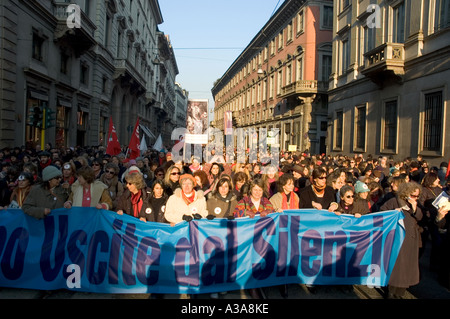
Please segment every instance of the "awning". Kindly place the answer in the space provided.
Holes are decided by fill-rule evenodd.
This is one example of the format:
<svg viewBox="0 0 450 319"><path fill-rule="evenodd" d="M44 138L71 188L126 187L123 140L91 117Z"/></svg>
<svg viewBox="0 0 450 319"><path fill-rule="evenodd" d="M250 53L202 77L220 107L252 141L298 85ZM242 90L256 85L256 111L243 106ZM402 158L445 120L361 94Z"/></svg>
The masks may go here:
<svg viewBox="0 0 450 319"><path fill-rule="evenodd" d="M152 138L156 140L156 138L154 134L152 133L148 127L141 125L139 125L139 126L145 134Z"/></svg>

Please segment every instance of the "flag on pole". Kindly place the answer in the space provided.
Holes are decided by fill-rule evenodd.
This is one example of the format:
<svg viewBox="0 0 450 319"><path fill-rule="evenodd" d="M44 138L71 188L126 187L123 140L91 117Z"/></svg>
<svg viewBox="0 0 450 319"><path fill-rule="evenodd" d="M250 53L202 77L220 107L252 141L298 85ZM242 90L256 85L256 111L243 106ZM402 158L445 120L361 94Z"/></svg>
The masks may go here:
<svg viewBox="0 0 450 319"><path fill-rule="evenodd" d="M128 148L128 159L135 159L140 156L140 152L139 147L140 149L139 130L139 118L137 118L137 121L132 135L130 141Z"/></svg>
<svg viewBox="0 0 450 319"><path fill-rule="evenodd" d="M106 153L112 156L117 155L121 152L121 148L117 135L116 130L113 124L112 117L110 117L108 135L108 142L107 146Z"/></svg>
<svg viewBox="0 0 450 319"><path fill-rule="evenodd" d="M153 144L153 149L156 149L154 150L160 151L162 148L162 141L161 134L160 134L157 139L154 145Z"/></svg>
<svg viewBox="0 0 450 319"><path fill-rule="evenodd" d="M145 136L143 136L141 142L140 147L140 151L142 157L147 149L147 146L145 138Z"/></svg>

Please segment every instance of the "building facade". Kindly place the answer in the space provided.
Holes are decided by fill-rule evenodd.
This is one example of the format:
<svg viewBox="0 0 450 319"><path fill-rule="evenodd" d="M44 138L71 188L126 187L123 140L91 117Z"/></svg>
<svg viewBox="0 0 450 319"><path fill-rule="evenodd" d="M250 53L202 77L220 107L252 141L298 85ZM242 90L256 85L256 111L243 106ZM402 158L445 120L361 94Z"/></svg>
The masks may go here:
<svg viewBox="0 0 450 319"><path fill-rule="evenodd" d="M215 105L213 126L224 131L224 113L232 112L234 125L238 127L261 129L279 129L278 144L283 151L294 145L298 151L325 152L326 148L327 120L327 94L328 79L331 72L331 60L333 16L333 2L325 0L313 1L298 1L286 0L258 33L221 78L216 81L212 90Z"/></svg>
<svg viewBox="0 0 450 319"><path fill-rule="evenodd" d="M141 124L149 128L153 127L156 102L162 103L160 108L166 108L165 95L156 94L161 85L174 87L177 70L174 57L169 57L170 64L175 65L166 83L157 83L161 71L161 62L155 63L155 58L160 56L161 41L157 27L163 20L157 0L74 0L70 1L24 0L4 0L0 5L0 25L1 29L0 64L2 71L0 78L0 147L23 145L37 145L49 142L58 147L98 145L106 145L109 118L112 117L121 144L127 147L138 116ZM35 109L43 107L55 114L54 125L43 130L31 119ZM171 101L175 100L175 91L166 90L173 94Z"/></svg>
<svg viewBox="0 0 450 319"><path fill-rule="evenodd" d="M329 120L328 141L329 153L353 155L354 153L391 156L395 159L402 160L407 157L415 157L419 154L428 161L436 165L443 161L447 162L450 156L450 147L448 142L450 137L448 104L450 91L449 85L450 71L450 1L442 0L380 0L376 1L362 0L334 0L333 47L333 60L328 93L329 97Z"/></svg>

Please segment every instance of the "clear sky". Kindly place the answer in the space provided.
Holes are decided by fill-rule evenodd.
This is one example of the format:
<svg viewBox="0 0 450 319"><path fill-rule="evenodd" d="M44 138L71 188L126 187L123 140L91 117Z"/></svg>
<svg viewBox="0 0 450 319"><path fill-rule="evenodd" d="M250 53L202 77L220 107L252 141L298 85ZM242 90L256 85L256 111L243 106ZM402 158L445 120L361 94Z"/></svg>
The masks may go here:
<svg viewBox="0 0 450 319"><path fill-rule="evenodd" d="M176 79L183 89L188 90L190 99L208 99L210 108L214 106L211 90L215 81L220 78L280 6L285 0L158 0L164 22L158 26L160 31L168 35L174 50L179 72Z"/></svg>

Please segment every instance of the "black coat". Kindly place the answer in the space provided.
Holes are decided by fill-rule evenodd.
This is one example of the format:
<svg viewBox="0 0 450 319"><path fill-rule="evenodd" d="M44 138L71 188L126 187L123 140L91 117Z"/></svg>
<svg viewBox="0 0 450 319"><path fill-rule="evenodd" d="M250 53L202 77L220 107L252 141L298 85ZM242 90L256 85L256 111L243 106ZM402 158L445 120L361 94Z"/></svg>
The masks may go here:
<svg viewBox="0 0 450 319"><path fill-rule="evenodd" d="M301 193L300 191L299 200L299 209L306 208L313 208L312 201L321 204L323 209L328 209L332 202L336 202L335 193L332 187L328 186L325 187L324 193L323 197L317 197L312 188L312 185L308 185L310 186L305 187Z"/></svg>

